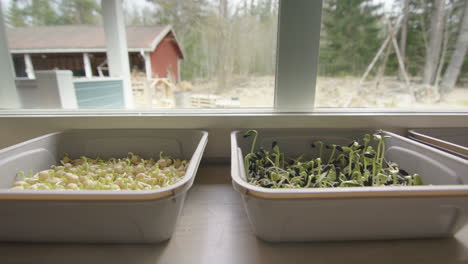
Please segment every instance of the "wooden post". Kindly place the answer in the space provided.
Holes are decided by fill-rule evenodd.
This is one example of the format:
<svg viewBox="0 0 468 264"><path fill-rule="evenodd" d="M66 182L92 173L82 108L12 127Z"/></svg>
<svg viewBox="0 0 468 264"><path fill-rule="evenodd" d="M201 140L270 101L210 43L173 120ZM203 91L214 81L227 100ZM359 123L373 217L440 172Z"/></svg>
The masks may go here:
<svg viewBox="0 0 468 264"><path fill-rule="evenodd" d="M151 109L152 107L152 102L154 94L154 88L151 84L152 76L152 72L151 57L149 52L145 52L144 54L145 66L146 75L145 90L145 94L147 103L147 107Z"/></svg>
<svg viewBox="0 0 468 264"><path fill-rule="evenodd" d="M409 78L406 72L404 63L400 53L398 44L396 39L394 35L392 35L392 42L394 46L396 52L397 58L399 65L400 69L405 80L406 85L407 85L410 90L411 94L413 94L412 87L411 89Z"/></svg>
<svg viewBox="0 0 468 264"><path fill-rule="evenodd" d="M33 64L31 58L32 57L28 54L24 54L24 59L26 70L25 69L28 78L31 79L35 79L35 74Z"/></svg>
<svg viewBox="0 0 468 264"><path fill-rule="evenodd" d="M149 52L145 52L144 54L145 68L146 74L146 78L147 80L151 80L152 78L152 72L151 57Z"/></svg>
<svg viewBox="0 0 468 264"><path fill-rule="evenodd" d="M383 60L380 66L377 71L376 81L375 86L377 90L380 84L380 81L385 74L386 66L389 56L391 52L391 46L387 45L384 56L383 55Z"/></svg>
<svg viewBox="0 0 468 264"><path fill-rule="evenodd" d="M367 76L373 68L380 57L383 53L386 47L387 47L398 32L401 25L401 17L399 17L396 22L395 27L390 26L392 25L388 21L389 25L389 34L382 45L381 46L376 55L371 62L362 77L360 81L360 86L364 82L367 77Z"/></svg>
<svg viewBox="0 0 468 264"><path fill-rule="evenodd" d="M182 59L178 58L177 63L177 82L181 82L181 60Z"/></svg>
<svg viewBox="0 0 468 264"><path fill-rule="evenodd" d="M83 53L83 61L85 73L86 78L92 78L93 76L93 74L90 60L89 55L88 53Z"/></svg>
<svg viewBox="0 0 468 264"><path fill-rule="evenodd" d="M383 52L390 41L390 36L387 36L387 37L382 45L378 51L376 55L371 62L363 75L360 81L360 86L364 82L367 77L367 76L373 68Z"/></svg>

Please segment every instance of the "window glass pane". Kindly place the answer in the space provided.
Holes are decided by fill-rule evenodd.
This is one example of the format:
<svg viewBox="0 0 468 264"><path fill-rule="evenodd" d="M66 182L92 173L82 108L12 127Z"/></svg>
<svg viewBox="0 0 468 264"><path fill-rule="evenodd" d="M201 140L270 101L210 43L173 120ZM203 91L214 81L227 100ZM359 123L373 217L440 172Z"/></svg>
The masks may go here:
<svg viewBox="0 0 468 264"><path fill-rule="evenodd" d="M79 1L75 0L52 1L42 0L8 0L3 2L3 10L7 36L15 74L19 78L26 78L35 76L34 71L68 70L72 71L74 77L85 77L85 71L83 61L83 50L94 48L98 50L100 45L105 45L103 37L95 38L100 33L89 26L102 24L100 12L101 12L100 4L94 0ZM95 57L90 53L93 63Z"/></svg>
<svg viewBox="0 0 468 264"><path fill-rule="evenodd" d="M63 0L59 1L37 0L4 0L2 4L3 18L5 26L5 35L11 58L15 87L21 107L27 109L67 109L90 108L119 108L124 106L122 95L122 85L106 86L109 80L98 80L98 76L108 77L108 70L99 71L99 66L106 64L104 31L102 26L101 7L100 2L93 0ZM120 85L121 80L112 80Z"/></svg>
<svg viewBox="0 0 468 264"><path fill-rule="evenodd" d="M137 107L146 108L168 108L175 107L216 108L257 107L273 107L278 5L278 0L159 0L141 1L125 1L126 19L128 26L134 30L144 27L162 31L160 44L143 56L140 52L131 53L132 63L132 82ZM151 69L146 71L145 65L150 65ZM145 93L149 89L151 94Z"/></svg>
<svg viewBox="0 0 468 264"><path fill-rule="evenodd" d="M455 108L464 110L468 109L468 60L466 54L468 43L468 4L466 0L341 0L324 0L320 50L319 73L316 92L315 107L356 107L442 109Z"/></svg>
<svg viewBox="0 0 468 264"><path fill-rule="evenodd" d="M17 91L22 108L120 109L205 108L272 107L274 94L278 0L158 0L116 1L106 9L99 0L2 0L7 39ZM126 43L128 50L128 71L124 57L118 54ZM123 13L123 20L114 14L119 10ZM120 36L124 36L126 41L119 42ZM53 77L59 81L44 81Z"/></svg>

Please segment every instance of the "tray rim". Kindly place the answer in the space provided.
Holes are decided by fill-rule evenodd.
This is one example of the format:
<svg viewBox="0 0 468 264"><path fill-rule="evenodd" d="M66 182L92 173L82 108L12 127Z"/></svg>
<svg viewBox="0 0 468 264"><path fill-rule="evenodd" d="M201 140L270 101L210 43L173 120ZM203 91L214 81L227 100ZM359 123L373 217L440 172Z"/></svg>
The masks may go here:
<svg viewBox="0 0 468 264"><path fill-rule="evenodd" d="M349 198L353 199L384 198L433 198L456 197L468 197L468 185L437 185L415 186L396 186L374 187L358 187L354 188L348 187L326 188L290 189L269 189L251 185L244 180L241 176L245 176L242 153L237 146L237 135L241 131L233 131L231 134L231 162L232 166L231 171L231 175L233 187L241 194L256 198L274 200L295 200L318 199L344 199ZM421 147L435 151L444 156L448 155L459 162L468 163L466 160L446 153L440 150L432 148L426 145L387 131L382 131L389 135L411 143L417 144Z"/></svg>
<svg viewBox="0 0 468 264"><path fill-rule="evenodd" d="M430 136L417 131L414 129L410 129L409 131L408 129L409 138L416 140L420 142L431 146L451 153L452 154L459 156L465 159L468 159L468 148L454 143L442 140L436 137Z"/></svg>
<svg viewBox="0 0 468 264"><path fill-rule="evenodd" d="M196 148L192 155L188 170L193 173L188 173L178 182L173 185L154 190L144 191L123 191L101 190L88 190L68 191L47 190L21 191L5 189L0 189L0 201L9 201L13 200L30 201L118 201L154 201L174 197L188 190L192 185L195 177L206 146L208 141L208 132L204 130L192 129L117 129L123 131L130 131L134 130L147 131L153 130L158 131L187 131L200 132L201 136ZM23 146L29 143L34 142L59 134L70 132L72 133L82 131L101 131L110 129L72 129L68 130L53 132L27 140L0 150L0 154L14 150Z"/></svg>

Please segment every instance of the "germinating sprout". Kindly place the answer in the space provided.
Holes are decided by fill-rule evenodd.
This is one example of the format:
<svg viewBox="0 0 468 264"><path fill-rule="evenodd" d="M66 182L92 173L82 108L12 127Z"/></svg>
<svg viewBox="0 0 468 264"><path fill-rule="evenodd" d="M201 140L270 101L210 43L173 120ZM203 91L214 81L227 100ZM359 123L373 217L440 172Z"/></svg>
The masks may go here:
<svg viewBox="0 0 468 264"><path fill-rule="evenodd" d="M262 148L255 152L255 147L258 131L250 130L245 133L244 137L254 136L250 152L244 158L245 169L247 180L250 184L267 188L318 188L341 187L376 186L406 186L423 185L421 177L417 174L410 175L396 164L385 159L385 139L391 138L381 131L371 135L367 134L363 136L362 144L357 141L353 141L349 145L343 146L332 144L327 145L320 141L311 142L311 148L316 148L319 156L309 160L302 157L294 159L285 157L285 153L281 152L278 142L273 142L271 152L266 151ZM327 157L324 149L328 149L330 153Z"/></svg>
<svg viewBox="0 0 468 264"><path fill-rule="evenodd" d="M150 159L144 159L138 155L129 152L128 157L120 159L112 158L106 160L98 157L94 159L83 156L77 159L73 159L66 155L61 159L61 165L53 166L48 170L44 170L34 174L31 171L29 177L26 177L24 172L19 172L17 177L21 178L13 184L12 190L148 190L157 189L175 184L184 177L188 166L188 161L178 159L174 159L161 153L158 160Z"/></svg>

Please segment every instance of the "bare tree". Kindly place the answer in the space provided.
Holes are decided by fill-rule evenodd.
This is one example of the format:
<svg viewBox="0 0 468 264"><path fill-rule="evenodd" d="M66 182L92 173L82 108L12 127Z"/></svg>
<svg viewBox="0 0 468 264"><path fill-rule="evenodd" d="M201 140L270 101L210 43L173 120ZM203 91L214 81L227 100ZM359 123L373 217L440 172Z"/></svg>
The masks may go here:
<svg viewBox="0 0 468 264"><path fill-rule="evenodd" d="M218 32L219 36L218 59L217 68L218 72L217 76L218 82L218 86L217 91L220 92L227 88L227 71L226 67L227 61L227 38L226 40L227 34L227 30L226 28L228 24L227 22L228 16L228 0L219 0L219 27Z"/></svg>
<svg viewBox="0 0 468 264"><path fill-rule="evenodd" d="M466 55L468 48L468 3L466 0L464 6L464 13L459 32L455 46L455 50L453 52L448 66L443 77L441 85L442 92L446 92L452 89L455 85L458 78Z"/></svg>
<svg viewBox="0 0 468 264"><path fill-rule="evenodd" d="M407 34L407 30L409 14L409 1L411 0L403 0L403 5L402 14L403 16L401 28L401 36L399 45L400 47L400 53L403 61L406 65L406 52ZM402 79L401 73L400 71L400 79Z"/></svg>
<svg viewBox="0 0 468 264"><path fill-rule="evenodd" d="M444 32L443 42L441 55L439 61L439 65L436 72L436 77L434 82L434 86L438 91L439 89L440 80L442 72L442 71L445 65L446 56L448 48L449 35L449 31L448 27L446 26ZM447 11L447 15L446 24L447 25L447 19L448 21L450 15L450 11Z"/></svg>
<svg viewBox="0 0 468 264"><path fill-rule="evenodd" d="M445 10L445 0L434 0L434 4L431 19L429 45L426 51L426 58L423 75L423 84L432 85L434 81L439 61L442 43L443 38Z"/></svg>

